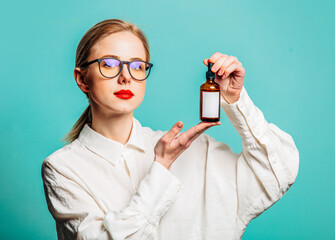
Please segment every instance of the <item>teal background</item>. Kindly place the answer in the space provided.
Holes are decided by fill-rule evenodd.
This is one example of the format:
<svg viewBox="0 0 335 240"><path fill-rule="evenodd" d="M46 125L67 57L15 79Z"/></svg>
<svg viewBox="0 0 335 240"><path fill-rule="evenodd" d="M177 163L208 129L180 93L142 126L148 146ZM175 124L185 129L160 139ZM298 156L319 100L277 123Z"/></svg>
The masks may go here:
<svg viewBox="0 0 335 240"><path fill-rule="evenodd" d="M183 132L199 122L199 87L205 80L206 66L201 62L217 51L238 57L246 70L245 87L252 100L262 111L267 121L273 123L292 136L300 153L300 168L296 182L282 199L248 225L243 239L335 239L334 142L334 83L335 1L299 1L293 0L273 1L128 1L9 1L3 2L0 11L1 36L0 41L0 106L1 110L0 145L1 166L0 171L0 239L56 239L55 223L48 211L43 190L40 169L42 161L53 152L63 146L61 139L71 128L88 104L86 97L76 85L73 74L76 47L84 33L97 22L110 18L118 18L135 23L143 30L149 40L154 68L147 82L146 94L143 102L134 114L144 126L149 126L155 130L168 130L178 120L184 121ZM236 153L241 151L241 138L221 110L221 126L205 132L231 146ZM176 68L170 67L174 61Z"/></svg>

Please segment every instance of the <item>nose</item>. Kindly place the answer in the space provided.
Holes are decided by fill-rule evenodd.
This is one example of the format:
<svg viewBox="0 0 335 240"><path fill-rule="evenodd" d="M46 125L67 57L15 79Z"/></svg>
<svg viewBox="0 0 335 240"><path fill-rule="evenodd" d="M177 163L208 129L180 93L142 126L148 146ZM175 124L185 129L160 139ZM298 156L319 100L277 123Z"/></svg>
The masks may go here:
<svg viewBox="0 0 335 240"><path fill-rule="evenodd" d="M128 67L129 67L127 63L126 62L123 66L123 68L119 76L118 81L121 84L126 84L131 82L131 76L129 72Z"/></svg>

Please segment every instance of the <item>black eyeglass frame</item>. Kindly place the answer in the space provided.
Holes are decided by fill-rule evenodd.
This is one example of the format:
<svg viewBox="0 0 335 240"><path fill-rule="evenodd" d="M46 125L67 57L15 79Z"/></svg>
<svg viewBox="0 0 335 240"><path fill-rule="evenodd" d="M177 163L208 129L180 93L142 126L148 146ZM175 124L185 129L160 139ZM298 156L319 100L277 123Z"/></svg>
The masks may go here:
<svg viewBox="0 0 335 240"><path fill-rule="evenodd" d="M153 64L145 61L139 60L127 61L123 61L119 59L110 57L106 58L102 58L93 60L89 62L87 62L81 65L81 68L85 68L90 65L96 62L98 62L99 68L99 70L102 76L106 78L113 78L117 76L122 72L124 64L128 64L128 71L132 78L136 79L134 80L142 81L146 80L149 76L151 71L151 69L153 66ZM101 62L105 59L113 59L117 60L121 62L121 67L119 73L112 77L108 77L103 74L101 70ZM143 62L148 64L150 66L145 69L149 68L149 71L147 76L145 77L147 78L141 79L141 80L134 77L132 75L129 68L129 64L133 62Z"/></svg>

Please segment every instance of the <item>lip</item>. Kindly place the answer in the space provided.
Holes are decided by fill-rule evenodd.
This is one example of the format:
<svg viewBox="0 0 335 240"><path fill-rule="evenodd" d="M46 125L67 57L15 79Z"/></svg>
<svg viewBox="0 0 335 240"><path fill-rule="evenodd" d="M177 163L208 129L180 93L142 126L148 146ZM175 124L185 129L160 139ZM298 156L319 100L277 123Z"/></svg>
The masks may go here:
<svg viewBox="0 0 335 240"><path fill-rule="evenodd" d="M125 99L129 99L133 97L135 95L129 90L125 90L123 89L119 91L114 93L114 95L115 95L120 98Z"/></svg>

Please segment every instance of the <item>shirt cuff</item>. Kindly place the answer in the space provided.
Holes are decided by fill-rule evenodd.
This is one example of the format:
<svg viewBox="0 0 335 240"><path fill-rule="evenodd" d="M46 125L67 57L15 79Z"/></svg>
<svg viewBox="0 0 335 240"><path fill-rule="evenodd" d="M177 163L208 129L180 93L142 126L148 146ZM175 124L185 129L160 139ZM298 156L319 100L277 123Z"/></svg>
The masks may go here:
<svg viewBox="0 0 335 240"><path fill-rule="evenodd" d="M266 132L268 128L268 123L265 119L263 114L254 104L250 98L244 86L243 87L240 94L240 98L236 102L229 104L220 94L220 104L228 118L235 128L239 134L246 145L250 145L254 144L254 138L261 139Z"/></svg>

